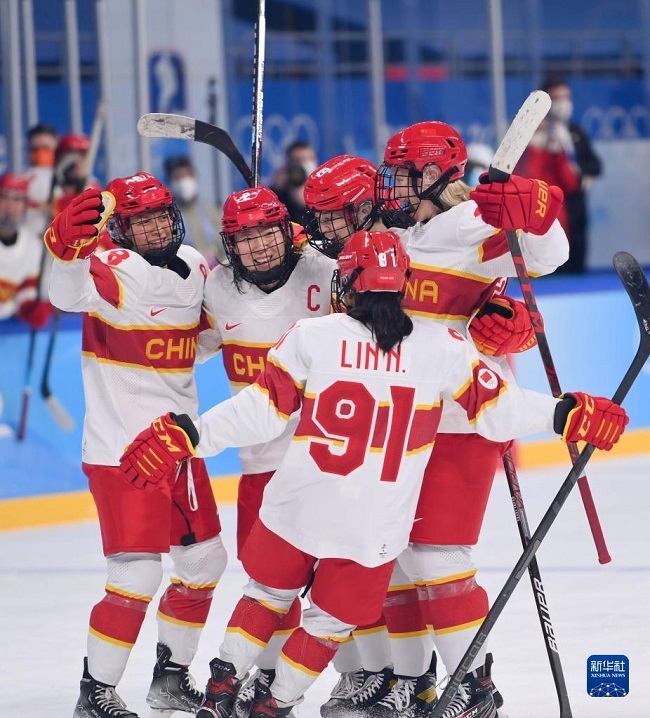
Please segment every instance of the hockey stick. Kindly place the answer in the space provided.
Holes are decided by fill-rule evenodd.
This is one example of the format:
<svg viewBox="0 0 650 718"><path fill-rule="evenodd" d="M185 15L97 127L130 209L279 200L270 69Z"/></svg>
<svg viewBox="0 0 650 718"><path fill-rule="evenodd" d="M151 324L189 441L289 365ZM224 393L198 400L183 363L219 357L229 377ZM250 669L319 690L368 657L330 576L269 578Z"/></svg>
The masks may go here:
<svg viewBox="0 0 650 718"><path fill-rule="evenodd" d="M258 15L255 36L255 61L253 95L251 167L253 187L259 186L261 179L262 128L263 124L263 90L266 34L265 13L265 0L258 0Z"/></svg>
<svg viewBox="0 0 650 718"><path fill-rule="evenodd" d="M137 124L137 131L142 137L157 138L174 138L200 142L212 146L230 159L250 188L254 185L253 175L246 161L230 136L225 130L200 120L180 115L161 113L148 113L140 117Z"/></svg>
<svg viewBox="0 0 650 718"><path fill-rule="evenodd" d="M50 327L50 331L40 389L41 395L53 419L62 430L68 432L74 430L74 422L71 416L53 393L50 387L49 380L54 352L54 346L59 327L60 317L60 310L56 309L54 313ZM92 173L99 147L105 119L106 105L104 98L100 97L98 101L90 137L90 145L84 161L85 165L85 174L88 178Z"/></svg>
<svg viewBox="0 0 650 718"><path fill-rule="evenodd" d="M29 340L22 399L21 413L16 438L21 442L25 437L26 433L27 419L30 403L32 388L31 386L35 354L36 341L38 330L34 328L30 328ZM47 253L44 244L41 250L42 252L39 265L36 293L36 300L40 299L41 290L41 286Z"/></svg>
<svg viewBox="0 0 650 718"><path fill-rule="evenodd" d="M550 98L546 93L539 91L531 94L523 104L496 152L489 169L489 178L491 182L504 182L508 180L518 160L537 127L550 108ZM554 397L559 397L562 393L544 327L543 319L538 307L516 232L508 231L506 235L522 294L531 318L540 353L551 391ZM604 564L611 561L587 477L583 474L579 480L578 485L600 563ZM575 463L579 454L576 444L571 443L567 445L572 462ZM525 132L520 131L523 125Z"/></svg>
<svg viewBox="0 0 650 718"><path fill-rule="evenodd" d="M533 593L542 631L560 708L560 718L573 718L565 679L557 645L555 634L551 621L549 608L542 582L537 559L533 557L528 567ZM503 457L503 463L518 528L523 548L526 549L530 541L531 535L514 461L512 454L509 450Z"/></svg>
<svg viewBox="0 0 650 718"><path fill-rule="evenodd" d="M595 449L593 445L587 444L580 454L532 536L528 545L520 557L449 681L443 693L433 709L430 718L442 718L444 712L449 706L456 692L499 617L522 576L530 564L543 540L554 522ZM615 403L621 404L650 356L650 289L647 278L635 258L626 252L619 252L614 255L614 266L632 302L640 331L640 343L634 358L612 398Z"/></svg>
<svg viewBox="0 0 650 718"><path fill-rule="evenodd" d="M74 421L66 409L52 392L49 383L49 379L54 351L55 341L58 331L60 319L60 311L56 310L53 315L50 327L50 331L43 372L40 389L41 395L52 417L59 427L64 431L69 432L73 430L75 425Z"/></svg>

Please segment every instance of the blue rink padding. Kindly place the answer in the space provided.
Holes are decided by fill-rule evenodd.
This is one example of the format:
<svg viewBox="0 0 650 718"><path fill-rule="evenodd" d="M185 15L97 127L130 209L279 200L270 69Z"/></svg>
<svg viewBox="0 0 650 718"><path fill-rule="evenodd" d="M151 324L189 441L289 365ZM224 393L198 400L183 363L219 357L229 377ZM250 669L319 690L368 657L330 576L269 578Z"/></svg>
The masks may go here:
<svg viewBox="0 0 650 718"><path fill-rule="evenodd" d="M0 438L0 499L74 491L87 488L87 481L80 468L82 427L85 408L81 375L81 323L79 315L63 315L56 340L53 363L50 375L50 386L53 393L74 419L75 429L69 433L62 431L53 420L40 394L40 386L49 335L49 327L39 333L32 382L32 393L29 411L26 437L21 443L14 437ZM17 429L21 408L29 334L23 324L14 320L0 321L0 391L3 395L5 407L0 422ZM219 355L197 368L197 381L199 389L201 411L230 396L230 388ZM238 474L240 467L236 450L230 448L218 456L208 459L208 468L212 476Z"/></svg>
<svg viewBox="0 0 650 718"><path fill-rule="evenodd" d="M550 277L534 281L539 307L545 319L546 331L563 391L580 390L602 395L612 395L631 361L638 343L638 327L631 304L613 271L585 277ZM75 491L86 488L86 481L80 469L81 431L84 409L80 356L80 318L74 314L63 317L57 338L50 383L53 392L75 420L75 430L66 434L55 424L40 396L40 384L49 331L45 330L39 334L33 380L33 390L26 439L19 443L14 437L0 438L0 499ZM29 333L19 321L0 321L0 389L6 401L1 420L16 428L19 420ZM201 411L231 395L221 360L218 356L196 369ZM630 418L630 428L639 429L650 427L650 366L646 366L625 401ZM548 385L537 348L515 358L515 369L520 385L548 393ZM236 451L231 449L207 461L211 476L238 474L240 469ZM518 281L511 280L510 293L517 295ZM548 437L537 436L523 441L537 440Z"/></svg>

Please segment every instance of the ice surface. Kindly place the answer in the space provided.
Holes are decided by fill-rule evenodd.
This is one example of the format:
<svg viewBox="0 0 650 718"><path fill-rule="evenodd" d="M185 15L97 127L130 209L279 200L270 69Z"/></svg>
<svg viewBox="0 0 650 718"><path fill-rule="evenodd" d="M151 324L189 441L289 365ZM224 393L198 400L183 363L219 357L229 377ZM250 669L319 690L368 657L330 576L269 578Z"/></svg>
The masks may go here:
<svg viewBox="0 0 650 718"><path fill-rule="evenodd" d="M650 619L647 612L650 589L650 456L590 463L588 474L613 561L607 566L599 566L577 488L573 492L537 554L575 718L636 718L647 713L647 681L650 674ZM0 641L0 717L5 718L70 718L77 695L90 608L102 596L105 576L97 523L86 523L51 528L0 533ZM506 701L509 718L552 718L558 715L557 701L527 575L518 587L491 635L490 647L495 656L494 679ZM480 582L494 599L521 551L504 476L498 474L479 546L476 551ZM200 686L207 680L209 659L217 652L227 619L246 579L241 567L233 557L215 595L213 606L192 670ZM119 689L128 706L145 718L149 714L144 703L153 665L156 636L155 611L151 608ZM589 698L586 689L586 660L591 654L625 654L630 660L630 694L623 698ZM520 479L530 525L534 529L568 470L560 469L522 472ZM331 667L312 687L299 711L300 718L318 717L318 706L326 700L336 677ZM235 511L230 505L221 509L225 543L234 557Z"/></svg>

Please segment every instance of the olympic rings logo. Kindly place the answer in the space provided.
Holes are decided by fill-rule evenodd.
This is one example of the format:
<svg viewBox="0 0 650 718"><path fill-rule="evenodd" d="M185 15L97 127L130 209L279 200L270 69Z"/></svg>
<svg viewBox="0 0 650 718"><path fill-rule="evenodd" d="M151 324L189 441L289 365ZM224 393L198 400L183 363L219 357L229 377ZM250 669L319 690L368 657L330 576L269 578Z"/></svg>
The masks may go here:
<svg viewBox="0 0 650 718"><path fill-rule="evenodd" d="M650 136L650 113L647 108L641 105L635 105L628 109L617 105L613 105L607 108L602 108L594 106L588 108L583 115L580 125L589 135L596 139L636 139Z"/></svg>
<svg viewBox="0 0 650 718"><path fill-rule="evenodd" d="M263 159L274 170L284 164L286 148L294 141L298 139L308 142L317 152L320 144L320 133L316 121L310 116L304 113L300 113L288 118L276 113L264 117L263 128L262 153ZM237 146L246 147L251 142L251 119L249 115L239 117L235 124L235 134Z"/></svg>

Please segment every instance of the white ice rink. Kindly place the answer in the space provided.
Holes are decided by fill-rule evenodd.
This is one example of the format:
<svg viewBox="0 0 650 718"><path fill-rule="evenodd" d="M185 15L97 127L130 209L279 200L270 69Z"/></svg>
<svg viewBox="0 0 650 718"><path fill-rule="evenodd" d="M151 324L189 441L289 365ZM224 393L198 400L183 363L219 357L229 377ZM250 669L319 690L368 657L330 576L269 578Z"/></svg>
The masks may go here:
<svg viewBox="0 0 650 718"><path fill-rule="evenodd" d="M650 585L650 456L590 463L588 474L613 561L604 567L598 564L577 487L537 553L575 718L639 718L650 715L647 684L650 679L650 620L648 616ZM45 529L0 533L0 571L3 579L0 594L0 718L70 718L78 692L88 617L92 605L102 597L105 577L97 524L86 523ZM490 645L495 656L494 679L505 698L510 718L552 718L558 715L557 702L527 575L515 592L493 632ZM493 492L481 544L476 553L480 581L494 599L521 551L504 475L499 474ZM246 578L234 557L216 592L214 603L193 669L199 685L207 680L209 659L216 654L227 620ZM156 641L153 604L118 691L131 708L146 718L145 697L150 680ZM586 692L586 660L591 654L625 654L630 660L630 693L625 698L592 698ZM563 479L565 468L523 473L520 478L530 525L534 529ZM318 706L327 698L336 676L330 668L312 687L299 711L301 718L318 717ZM234 508L222 509L223 536L232 555L234 539Z"/></svg>

